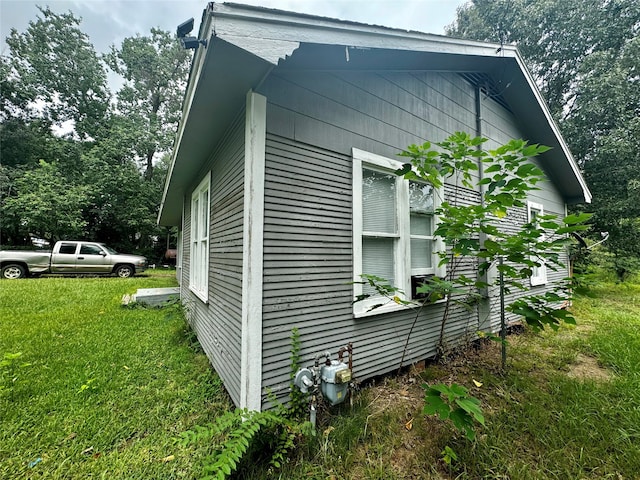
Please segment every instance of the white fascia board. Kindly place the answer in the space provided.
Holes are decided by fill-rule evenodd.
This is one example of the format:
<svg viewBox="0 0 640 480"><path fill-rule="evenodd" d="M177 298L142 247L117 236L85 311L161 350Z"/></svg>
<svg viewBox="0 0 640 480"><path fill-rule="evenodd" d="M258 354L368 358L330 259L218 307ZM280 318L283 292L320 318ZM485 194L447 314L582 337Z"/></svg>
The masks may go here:
<svg viewBox="0 0 640 480"><path fill-rule="evenodd" d="M226 4L213 4L209 12L215 19L215 35L231 43L243 42L257 46L253 53L262 57L263 52L274 49L269 43L284 47L276 58L284 58L294 50L293 43L312 43L330 45L342 45L358 48L378 48L471 55L489 56L494 57L500 45L424 33L363 24L322 17L269 9ZM274 55L265 53L268 58L274 59Z"/></svg>
<svg viewBox="0 0 640 480"><path fill-rule="evenodd" d="M249 90L247 95L245 133L243 242L241 355L241 385L240 408L261 411L262 375L262 309L263 285L264 198L266 131L266 97Z"/></svg>
<svg viewBox="0 0 640 480"><path fill-rule="evenodd" d="M586 203L591 203L592 199L592 195L588 187L584 178L581 173L577 164L556 123L551 114L545 101L532 76L518 50L514 48L513 51L515 53L514 57L529 87L533 93L538 104L546 119L549 126L562 149L563 154L580 186Z"/></svg>

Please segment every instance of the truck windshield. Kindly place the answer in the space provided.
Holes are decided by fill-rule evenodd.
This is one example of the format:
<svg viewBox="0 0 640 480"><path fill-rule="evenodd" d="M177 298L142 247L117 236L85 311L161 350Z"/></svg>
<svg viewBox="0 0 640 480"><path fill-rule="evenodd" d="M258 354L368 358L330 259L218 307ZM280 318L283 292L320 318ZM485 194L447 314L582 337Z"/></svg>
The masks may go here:
<svg viewBox="0 0 640 480"><path fill-rule="evenodd" d="M102 248L107 251L108 254L112 255L116 255L117 253L115 250L103 244L101 244Z"/></svg>

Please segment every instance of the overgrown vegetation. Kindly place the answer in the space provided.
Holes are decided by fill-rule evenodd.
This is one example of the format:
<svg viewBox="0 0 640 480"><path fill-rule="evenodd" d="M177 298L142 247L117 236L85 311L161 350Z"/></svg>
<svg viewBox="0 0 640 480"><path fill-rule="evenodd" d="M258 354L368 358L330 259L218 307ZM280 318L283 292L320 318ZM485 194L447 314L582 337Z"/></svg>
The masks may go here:
<svg viewBox="0 0 640 480"><path fill-rule="evenodd" d="M213 451L204 461L202 469L205 474L204 479L216 479L223 480L235 472L242 478L252 478L255 471L266 470L270 474L278 472L286 463L299 442L311 433L311 424L299 421L283 408L272 411L249 411L245 409L239 409L223 414L212 423L206 426L199 426L180 434L182 445L203 445Z"/></svg>
<svg viewBox="0 0 640 480"><path fill-rule="evenodd" d="M523 222L511 222L509 229L498 224L516 210L526 210L531 193L538 189L537 184L545 178L544 172L533 162L536 156L547 151L548 147L532 144L522 140L513 140L493 150L481 149L487 138L473 137L464 132L456 132L443 141L435 144L411 145L400 154L409 159L396 173L406 179L425 183L432 186L435 192L446 184L481 191L481 200L478 204L466 205L442 199L432 213L438 220L432 237L441 240L445 248L436 252L440 259L439 266L446 265L446 277L433 276L417 288L416 292L425 296L422 300L412 300L402 290L370 272L364 272L362 283L370 285L381 300L371 310L390 302L394 302L415 308L419 316L423 303L433 303L444 298L445 306L442 317L438 347L440 354L444 354L444 332L454 303L463 304L487 298L486 289L495 285L507 293L516 290L527 292L505 308L523 319L535 329L556 328L563 322L574 323L573 316L560 306L570 298L566 279L546 286L542 293L529 293L529 279L537 269L563 270L562 254L570 243L567 234L582 231L588 227L580 224L589 218L589 214L569 215L561 219L557 215L540 212ZM460 273L461 267L470 259L478 259L477 278L470 278ZM356 297L355 302L366 300L374 294L365 293ZM473 176L480 170L477 180Z"/></svg>
<svg viewBox="0 0 640 480"><path fill-rule="evenodd" d="M502 321L502 367L506 362L506 311L516 315L537 331L549 327L557 329L561 323L575 324L574 318L562 305L571 298L566 279L546 285L543 291L529 292L529 279L537 269L565 269L561 256L569 244L568 234L587 229L582 223L590 217L586 214L562 217L540 211L534 216L527 212L530 195L545 178L544 173L534 162L536 156L547 151L548 147L532 145L522 140L513 140L493 150L485 150L481 147L488 139L472 136L464 132L457 132L437 144L410 145L401 155L411 160L394 173L407 179L429 184L436 193L446 185L478 190L481 197L478 203L467 205L443 198L433 212L437 222L432 236L446 247L436 253L439 257L439 266L447 265L445 277L432 276L415 290L424 297L416 301L387 280L365 271L362 283L371 286L380 302L372 306L371 310L392 302L414 308L416 315L406 341L406 346L424 305L444 299L438 346L439 356L445 356L444 333L454 304L486 301L489 296L487 288L498 287L501 298L499 315ZM465 431L468 439L474 439L473 421L484 423L480 402L468 395L464 386L437 384L428 387L425 412L437 413L442 420L451 420L455 426ZM509 229L498 223L517 210L524 210L529 218L523 222L510 221ZM469 259L478 260L477 278L470 278L460 272ZM504 301L504 294L515 290L524 292L507 306ZM354 303L368 299L374 294L366 293L357 296ZM492 332L479 332L480 336L491 336ZM453 451L449 446L448 458ZM405 356L403 351L401 366Z"/></svg>
<svg viewBox="0 0 640 480"><path fill-rule="evenodd" d="M482 192L480 204L464 205L443 201L434 213L439 221L432 235L443 240L446 250L438 252L440 263L448 266L446 278L433 280L420 286L416 292L447 299L447 305L442 321L440 344L442 349L444 328L449 310L448 305L460 295L480 298L482 290L495 285L509 292L515 290L528 291L528 280L538 268L554 270L565 268L561 256L568 244L567 234L585 230L587 226L579 225L590 217L586 214L570 215L561 219L556 215L541 212L523 223L514 225L509 229L500 226L499 221L507 218L515 209L527 209L527 201L546 175L534 162L536 156L547 151L548 147L532 144L522 140L513 140L493 150L481 149L487 138L475 137L463 132L456 132L442 142L435 144L411 145L401 154L411 160L397 173L408 179L426 182L439 189L446 181ZM549 285L542 294L528 293L506 308L524 319L532 328L541 329L547 326L555 328L562 322L573 322L571 315L559 307L569 294L566 284ZM459 273L460 265L470 258L478 258L478 279L469 278ZM472 177L480 168L483 172L475 182ZM491 277L491 268L498 272Z"/></svg>
<svg viewBox="0 0 640 480"><path fill-rule="evenodd" d="M524 334L509 336L512 352L506 372L501 371L499 346L494 342L482 342L452 358L448 364L434 363L422 371L386 379L358 392L353 410L345 406L324 416L319 435L304 446L297 459L285 468L278 478L294 479L311 478L377 479L508 478L512 479L603 478L636 478L640 467L640 444L636 441L640 432L639 392L640 364L640 284L618 285L594 282L591 288L575 299L573 310L579 326L563 325L557 332L525 330ZM420 386L424 383L454 383L472 385L468 392L482 401L487 424L476 430L476 439L471 443L456 426L422 415L424 390Z"/></svg>

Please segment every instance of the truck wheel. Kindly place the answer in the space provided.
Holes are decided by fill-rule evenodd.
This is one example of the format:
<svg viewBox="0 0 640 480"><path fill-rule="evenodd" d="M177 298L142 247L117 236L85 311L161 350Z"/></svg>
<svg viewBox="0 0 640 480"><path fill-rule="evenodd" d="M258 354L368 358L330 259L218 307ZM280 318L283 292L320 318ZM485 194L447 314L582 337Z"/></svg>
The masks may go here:
<svg viewBox="0 0 640 480"><path fill-rule="evenodd" d="M26 268L19 264L10 264L2 267L2 278L7 279L17 279L26 277Z"/></svg>
<svg viewBox="0 0 640 480"><path fill-rule="evenodd" d="M132 276L133 276L134 272L135 272L134 268L130 265L120 265L115 269L115 273L118 277L123 278L128 278Z"/></svg>

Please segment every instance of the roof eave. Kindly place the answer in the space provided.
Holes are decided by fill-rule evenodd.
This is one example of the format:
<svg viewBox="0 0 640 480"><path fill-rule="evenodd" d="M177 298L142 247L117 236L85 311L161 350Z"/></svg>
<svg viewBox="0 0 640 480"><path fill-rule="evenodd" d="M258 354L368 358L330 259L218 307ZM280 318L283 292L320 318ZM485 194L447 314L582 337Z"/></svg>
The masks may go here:
<svg viewBox="0 0 640 480"><path fill-rule="evenodd" d="M208 38L208 44L196 53L187 89L181 123L166 183L158 221L162 225L178 225L182 214L182 200L188 186L211 153L213 147L228 125L230 116L234 119L243 105L246 92L260 83L272 68L290 55L302 43L376 49L397 50L490 58L502 57L515 63L514 67L521 76L521 88L529 92L524 104L516 107L524 113L530 108L537 110L536 118L545 125L538 126L541 140L531 139L541 143L550 143L559 150L552 154L553 162L561 161L563 165L551 165L559 176L570 175L570 186L563 193L566 201L581 196L586 203L591 202L591 195L575 161L518 50L513 47L355 23L243 5L210 3L204 13L199 38Z"/></svg>

